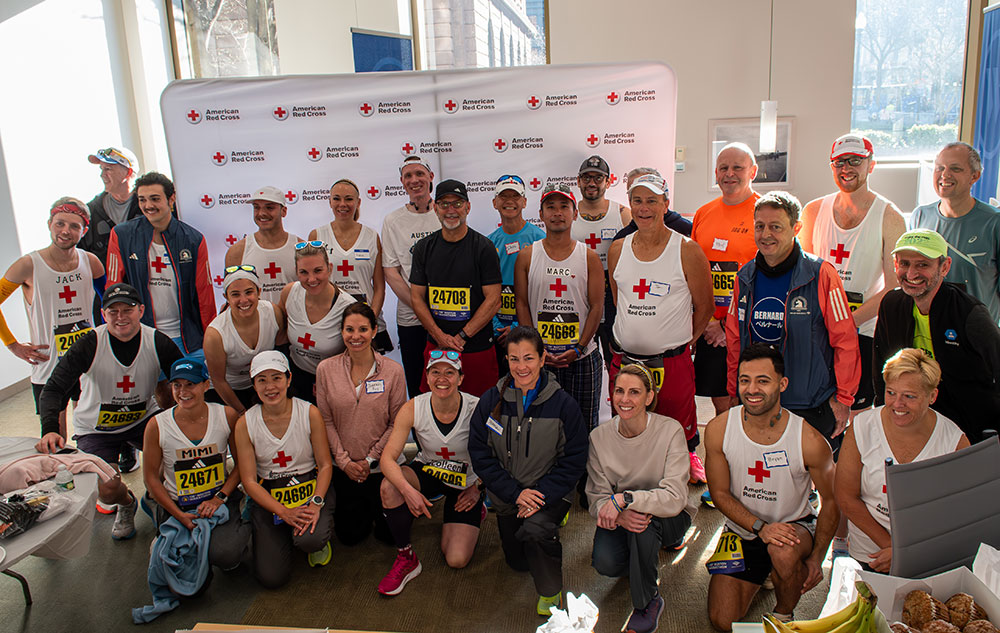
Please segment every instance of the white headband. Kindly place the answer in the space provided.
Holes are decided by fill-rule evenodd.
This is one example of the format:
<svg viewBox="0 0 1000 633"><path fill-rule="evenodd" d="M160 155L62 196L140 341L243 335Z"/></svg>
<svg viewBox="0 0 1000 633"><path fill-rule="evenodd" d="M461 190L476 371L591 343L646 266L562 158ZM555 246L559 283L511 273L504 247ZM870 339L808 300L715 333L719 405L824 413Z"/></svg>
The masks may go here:
<svg viewBox="0 0 1000 633"><path fill-rule="evenodd" d="M225 275L223 283L223 289L224 295L227 291L229 286L234 282L238 280L244 279L252 281L259 290L261 286L259 278L256 274L246 270L240 269L232 273Z"/></svg>

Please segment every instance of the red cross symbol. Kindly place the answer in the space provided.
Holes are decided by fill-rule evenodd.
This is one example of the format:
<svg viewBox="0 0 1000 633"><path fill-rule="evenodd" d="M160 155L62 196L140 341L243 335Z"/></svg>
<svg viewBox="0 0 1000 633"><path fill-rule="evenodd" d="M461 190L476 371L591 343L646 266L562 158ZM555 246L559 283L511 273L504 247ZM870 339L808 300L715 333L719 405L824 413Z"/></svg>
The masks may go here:
<svg viewBox="0 0 1000 633"><path fill-rule="evenodd" d="M280 120L286 118L287 112L279 105L273 112L274 116Z"/></svg>
<svg viewBox="0 0 1000 633"><path fill-rule="evenodd" d="M600 138L592 133L586 140L587 145L590 147L595 147L599 144Z"/></svg>
<svg viewBox="0 0 1000 633"><path fill-rule="evenodd" d="M620 99L620 97L616 92L612 91L611 93L606 96L607 103L614 105L618 103Z"/></svg>
<svg viewBox="0 0 1000 633"><path fill-rule="evenodd" d="M406 142L401 148L404 153L409 154L413 152L414 148L409 142Z"/></svg>
<svg viewBox="0 0 1000 633"><path fill-rule="evenodd" d="M457 108L457 104L452 100L450 99L443 105L447 112L451 113L455 112Z"/></svg>
<svg viewBox="0 0 1000 633"><path fill-rule="evenodd" d="M226 161L226 156L217 151L215 155L212 156L213 161L218 165L223 165Z"/></svg>
<svg viewBox="0 0 1000 633"><path fill-rule="evenodd" d="M528 100L528 104L531 109L535 109L539 107L540 102L538 98L533 94Z"/></svg>
<svg viewBox="0 0 1000 633"><path fill-rule="evenodd" d="M359 107L359 109L364 116L369 116L372 112L373 108L367 103L362 103Z"/></svg>
<svg viewBox="0 0 1000 633"><path fill-rule="evenodd" d="M279 451L274 459L272 459L272 463L278 464L280 468L284 468L293 458L290 456L285 455L284 451Z"/></svg>
<svg viewBox="0 0 1000 633"><path fill-rule="evenodd" d="M638 293L640 301L644 299L646 294L651 290L651 285L646 283L646 279L641 278L638 284L633 287L633 292Z"/></svg>
<svg viewBox="0 0 1000 633"><path fill-rule="evenodd" d="M562 292L568 290L568 286L566 286L562 283L561 278L557 278L555 283L549 285L549 290L555 292L557 298L561 298Z"/></svg>
<svg viewBox="0 0 1000 633"><path fill-rule="evenodd" d="M505 141L502 138L498 138L494 145L497 151L501 152L505 150L507 145Z"/></svg>
<svg viewBox="0 0 1000 633"><path fill-rule="evenodd" d="M753 468L748 468L748 474L754 477L756 483L762 483L765 478L769 478L771 475L769 471L764 468L764 463L758 459Z"/></svg>
<svg viewBox="0 0 1000 633"><path fill-rule="evenodd" d="M201 114L196 110L192 109L186 116L191 123L195 124L201 121Z"/></svg>
<svg viewBox="0 0 1000 633"><path fill-rule="evenodd" d="M536 189L540 186L541 182L537 177L536 177L527 183L531 186L532 189Z"/></svg>
<svg viewBox="0 0 1000 633"><path fill-rule="evenodd" d="M262 271L270 276L272 280L276 278L277 274L281 272L281 267L278 267L275 262L270 262L268 266Z"/></svg>
<svg viewBox="0 0 1000 633"><path fill-rule="evenodd" d="M227 244L231 246L237 242L239 240L234 235L230 234L225 240Z"/></svg>
<svg viewBox="0 0 1000 633"><path fill-rule="evenodd" d="M368 194L370 198L374 199L378 197L380 193L380 190L374 186L371 186L367 191Z"/></svg>
<svg viewBox="0 0 1000 633"><path fill-rule="evenodd" d="M591 233L589 237L584 242L592 249L596 250L598 245L603 241L597 237L595 233Z"/></svg>
<svg viewBox="0 0 1000 633"><path fill-rule="evenodd" d="M618 178L617 177L614 173L612 173L609 178L609 182L610 186L614 186L617 182Z"/></svg>
<svg viewBox="0 0 1000 633"><path fill-rule="evenodd" d="M309 152L307 152L312 159L315 160L320 156L320 152L314 147L313 146Z"/></svg>
<svg viewBox="0 0 1000 633"><path fill-rule="evenodd" d="M130 389L136 386L137 383L131 382L129 375L124 375L122 380L115 385L121 389L123 393L129 393Z"/></svg>
<svg viewBox="0 0 1000 633"><path fill-rule="evenodd" d="M841 264L844 258L848 257L850 255L850 251L844 250L844 244L838 244L836 249L830 249L830 256L836 259L836 264Z"/></svg>
<svg viewBox="0 0 1000 633"><path fill-rule="evenodd" d="M156 270L157 274L162 273L162 271L168 266L162 262L161 257L157 256L157 258L150 262L150 267Z"/></svg>
<svg viewBox="0 0 1000 633"><path fill-rule="evenodd" d="M349 263L349 260L345 259L342 263L335 268L341 272L343 276L347 277L349 273L353 271L355 267Z"/></svg>
<svg viewBox="0 0 1000 633"><path fill-rule="evenodd" d="M887 486L884 484L882 487L882 493L885 494L887 493Z"/></svg>
<svg viewBox="0 0 1000 633"><path fill-rule="evenodd" d="M304 337L298 337L297 342L301 345L306 351L317 344L311 338L311 334L307 332Z"/></svg>
<svg viewBox="0 0 1000 633"><path fill-rule="evenodd" d="M448 460L453 456L457 455L446 447L441 447L441 450L434 454L441 456L443 459Z"/></svg>
<svg viewBox="0 0 1000 633"><path fill-rule="evenodd" d="M213 280L217 286L221 286L224 279L221 275L216 275L213 279Z"/></svg>
<svg viewBox="0 0 1000 633"><path fill-rule="evenodd" d="M213 200L214 199L207 194L205 194L201 200L202 204L207 207L212 205Z"/></svg>
<svg viewBox="0 0 1000 633"><path fill-rule="evenodd" d="M297 194L289 189L284 196L290 203L294 203L297 199Z"/></svg>
<svg viewBox="0 0 1000 633"><path fill-rule="evenodd" d="M69 285L65 285L62 291L58 295L58 297L64 299L68 305L71 303L73 298L78 294L76 291L72 290Z"/></svg>

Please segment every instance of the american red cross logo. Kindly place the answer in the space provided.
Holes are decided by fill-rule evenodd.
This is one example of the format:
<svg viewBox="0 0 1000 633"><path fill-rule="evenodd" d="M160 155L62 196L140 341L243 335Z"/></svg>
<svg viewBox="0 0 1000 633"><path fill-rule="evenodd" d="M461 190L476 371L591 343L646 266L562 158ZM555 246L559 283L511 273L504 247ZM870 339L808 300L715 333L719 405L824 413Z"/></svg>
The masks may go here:
<svg viewBox="0 0 1000 633"><path fill-rule="evenodd" d="M231 246L237 242L238 240L239 239L234 236L235 235L229 234L225 240L227 244Z"/></svg>
<svg viewBox="0 0 1000 633"><path fill-rule="evenodd" d="M300 337L299 336L297 340L299 344L301 344L304 349L307 350L316 345L316 342L311 339L311 334L306 332L305 336Z"/></svg>
<svg viewBox="0 0 1000 633"><path fill-rule="evenodd" d="M644 299L646 294L651 290L651 285L647 283L645 279L641 278L638 284L633 287L633 292L637 293L640 300Z"/></svg>
<svg viewBox="0 0 1000 633"><path fill-rule="evenodd" d="M365 102L360 105L359 108L360 113L364 116L370 116L373 112L373 108L369 103Z"/></svg>
<svg viewBox="0 0 1000 633"><path fill-rule="evenodd" d="M188 112L186 116L190 123L195 124L200 123L202 116L197 110L193 109Z"/></svg>
<svg viewBox="0 0 1000 633"><path fill-rule="evenodd" d="M407 142L402 145L401 149L403 153L408 155L412 153L414 150L414 148L412 144L408 142Z"/></svg>
<svg viewBox="0 0 1000 633"><path fill-rule="evenodd" d="M537 109L540 104L540 100L535 95L531 95L527 101L529 109Z"/></svg>
<svg viewBox="0 0 1000 633"><path fill-rule="evenodd" d="M294 191L288 190L284 196L289 203L294 203L297 199L297 195Z"/></svg>
<svg viewBox="0 0 1000 633"><path fill-rule="evenodd" d="M498 138L493 145L497 152L502 152L506 150L507 144L505 140L501 138Z"/></svg>
<svg viewBox="0 0 1000 633"><path fill-rule="evenodd" d="M117 387L121 389L123 393L129 393L131 389L136 386L136 383L132 382L128 375L124 375L121 381L115 384Z"/></svg>
<svg viewBox="0 0 1000 633"><path fill-rule="evenodd" d="M272 280L276 278L277 274L281 272L281 267L277 266L275 262L269 262L269 266L262 270L264 273L269 275Z"/></svg>
<svg viewBox="0 0 1000 633"><path fill-rule="evenodd" d="M541 181L536 177L531 180L530 180L528 184L533 190L537 190L540 186L541 185Z"/></svg>
<svg viewBox="0 0 1000 633"><path fill-rule="evenodd" d="M609 184L610 186L614 186L616 184L618 180L617 176L613 173L612 173L609 178Z"/></svg>
<svg viewBox="0 0 1000 633"><path fill-rule="evenodd" d="M346 277L356 268L348 262L350 260L344 259L341 264L336 267L337 270L341 272L344 277Z"/></svg>
<svg viewBox="0 0 1000 633"><path fill-rule="evenodd" d="M162 271L168 266L162 262L161 257L157 256L156 259L150 262L150 267L156 270L157 274L162 273Z"/></svg>
<svg viewBox="0 0 1000 633"><path fill-rule="evenodd" d="M765 478L769 478L771 475L769 471L764 467L764 463L758 459L753 468L748 468L748 474L754 477L756 483L762 483Z"/></svg>
<svg viewBox="0 0 1000 633"><path fill-rule="evenodd" d="M601 238L598 238L595 233L591 233L589 237L584 242L592 249L596 250L598 245L602 242Z"/></svg>
<svg viewBox="0 0 1000 633"><path fill-rule="evenodd" d="M835 258L837 264L841 264L844 258L848 257L850 255L850 251L844 250L845 244L838 244L836 249L830 249L830 257Z"/></svg>
<svg viewBox="0 0 1000 633"><path fill-rule="evenodd" d="M449 99L444 105L445 110L449 113L454 113L457 109L457 104L453 100Z"/></svg>
<svg viewBox="0 0 1000 633"><path fill-rule="evenodd" d="M273 110L273 114L275 118L279 120L283 120L287 118L288 112L279 106Z"/></svg>
<svg viewBox="0 0 1000 633"><path fill-rule="evenodd" d="M317 148L313 147L307 152L313 161L314 160L318 160L319 157L321 153L319 152Z"/></svg>
<svg viewBox="0 0 1000 633"><path fill-rule="evenodd" d="M457 455L446 447L441 447L441 450L436 452L435 454L441 456L443 459L448 460L453 456Z"/></svg>
<svg viewBox="0 0 1000 633"><path fill-rule="evenodd" d="M555 293L557 298L561 298L561 294L565 291L568 290L568 286L566 286L562 283L561 278L557 278L554 284L550 284L549 289Z"/></svg>
<svg viewBox="0 0 1000 633"><path fill-rule="evenodd" d="M620 100L620 95L613 91L605 97L608 104L613 105L617 104Z"/></svg>
<svg viewBox="0 0 1000 633"><path fill-rule="evenodd" d="M275 458L272 459L272 463L278 464L280 468L285 468L288 462L292 461L292 457L287 455L282 451L278 451Z"/></svg>
<svg viewBox="0 0 1000 633"><path fill-rule="evenodd" d="M223 165L226 161L226 156L220 152L217 151L212 157L213 162L218 165Z"/></svg>
<svg viewBox="0 0 1000 633"><path fill-rule="evenodd" d="M201 198L201 202L204 207L208 207L212 206L213 202L213 198L207 194L206 194Z"/></svg>
<svg viewBox="0 0 1000 633"><path fill-rule="evenodd" d="M373 185L367 191L369 198L373 199L377 199L380 194L380 190Z"/></svg>
<svg viewBox="0 0 1000 633"><path fill-rule="evenodd" d="M65 285L62 291L58 295L58 297L64 299L67 304L71 303L73 298L78 294L76 291L72 290L69 285Z"/></svg>
<svg viewBox="0 0 1000 633"><path fill-rule="evenodd" d="M586 142L589 147L596 147L599 143L601 139L592 133L591 135L586 138Z"/></svg>
<svg viewBox="0 0 1000 633"><path fill-rule="evenodd" d="M216 275L213 279L213 280L217 286L221 286L224 279L221 275Z"/></svg>

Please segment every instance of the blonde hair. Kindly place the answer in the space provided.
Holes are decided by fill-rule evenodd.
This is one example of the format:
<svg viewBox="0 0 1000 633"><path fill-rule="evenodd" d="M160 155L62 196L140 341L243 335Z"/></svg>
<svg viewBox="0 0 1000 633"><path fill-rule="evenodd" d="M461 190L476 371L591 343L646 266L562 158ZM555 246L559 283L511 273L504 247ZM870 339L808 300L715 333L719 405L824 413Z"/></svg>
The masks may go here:
<svg viewBox="0 0 1000 633"><path fill-rule="evenodd" d="M342 178L331 185L330 190L330 194L332 197L332 189L339 184L346 184L354 188L358 196L358 207L355 211L353 218L356 222L359 219L361 200L359 187L351 180L346 178Z"/></svg>
<svg viewBox="0 0 1000 633"><path fill-rule="evenodd" d="M295 251L295 261L297 265L301 258L314 255L321 255L325 263L329 265L329 257L325 246L314 246L311 244L306 244L305 246Z"/></svg>
<svg viewBox="0 0 1000 633"><path fill-rule="evenodd" d="M655 409L657 402L657 395L655 387L655 382L651 371L645 365L638 363L631 363L621 367L619 373L616 375L615 382L623 375L630 375L638 378L648 392L652 392L654 395L652 401L646 407L647 412Z"/></svg>
<svg viewBox="0 0 1000 633"><path fill-rule="evenodd" d="M928 353L921 349L909 348L903 348L885 362L882 373L885 382L895 381L905 374L917 374L928 394L938 387L942 373L939 365Z"/></svg>

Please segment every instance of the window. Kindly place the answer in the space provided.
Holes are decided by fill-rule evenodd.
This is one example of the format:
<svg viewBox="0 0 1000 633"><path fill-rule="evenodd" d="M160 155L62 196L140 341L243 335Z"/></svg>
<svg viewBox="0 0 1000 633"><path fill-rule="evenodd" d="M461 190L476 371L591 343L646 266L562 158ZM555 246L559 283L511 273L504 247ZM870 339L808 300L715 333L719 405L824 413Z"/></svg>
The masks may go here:
<svg viewBox="0 0 1000 633"><path fill-rule="evenodd" d="M962 94L962 85L968 0L858 0L857 5L852 116L852 131L863 134L871 139L879 156L915 159L933 156L945 143L957 140Z"/></svg>
<svg viewBox="0 0 1000 633"><path fill-rule="evenodd" d="M422 69L434 69L536 65L546 63L546 51L544 27L545 0L423 0L415 4L423 14L424 34L422 46L424 53Z"/></svg>
<svg viewBox="0 0 1000 633"><path fill-rule="evenodd" d="M172 0L173 6L174 28L178 42L178 78L208 78L242 76L266 76L279 74L279 68L273 0Z"/></svg>

